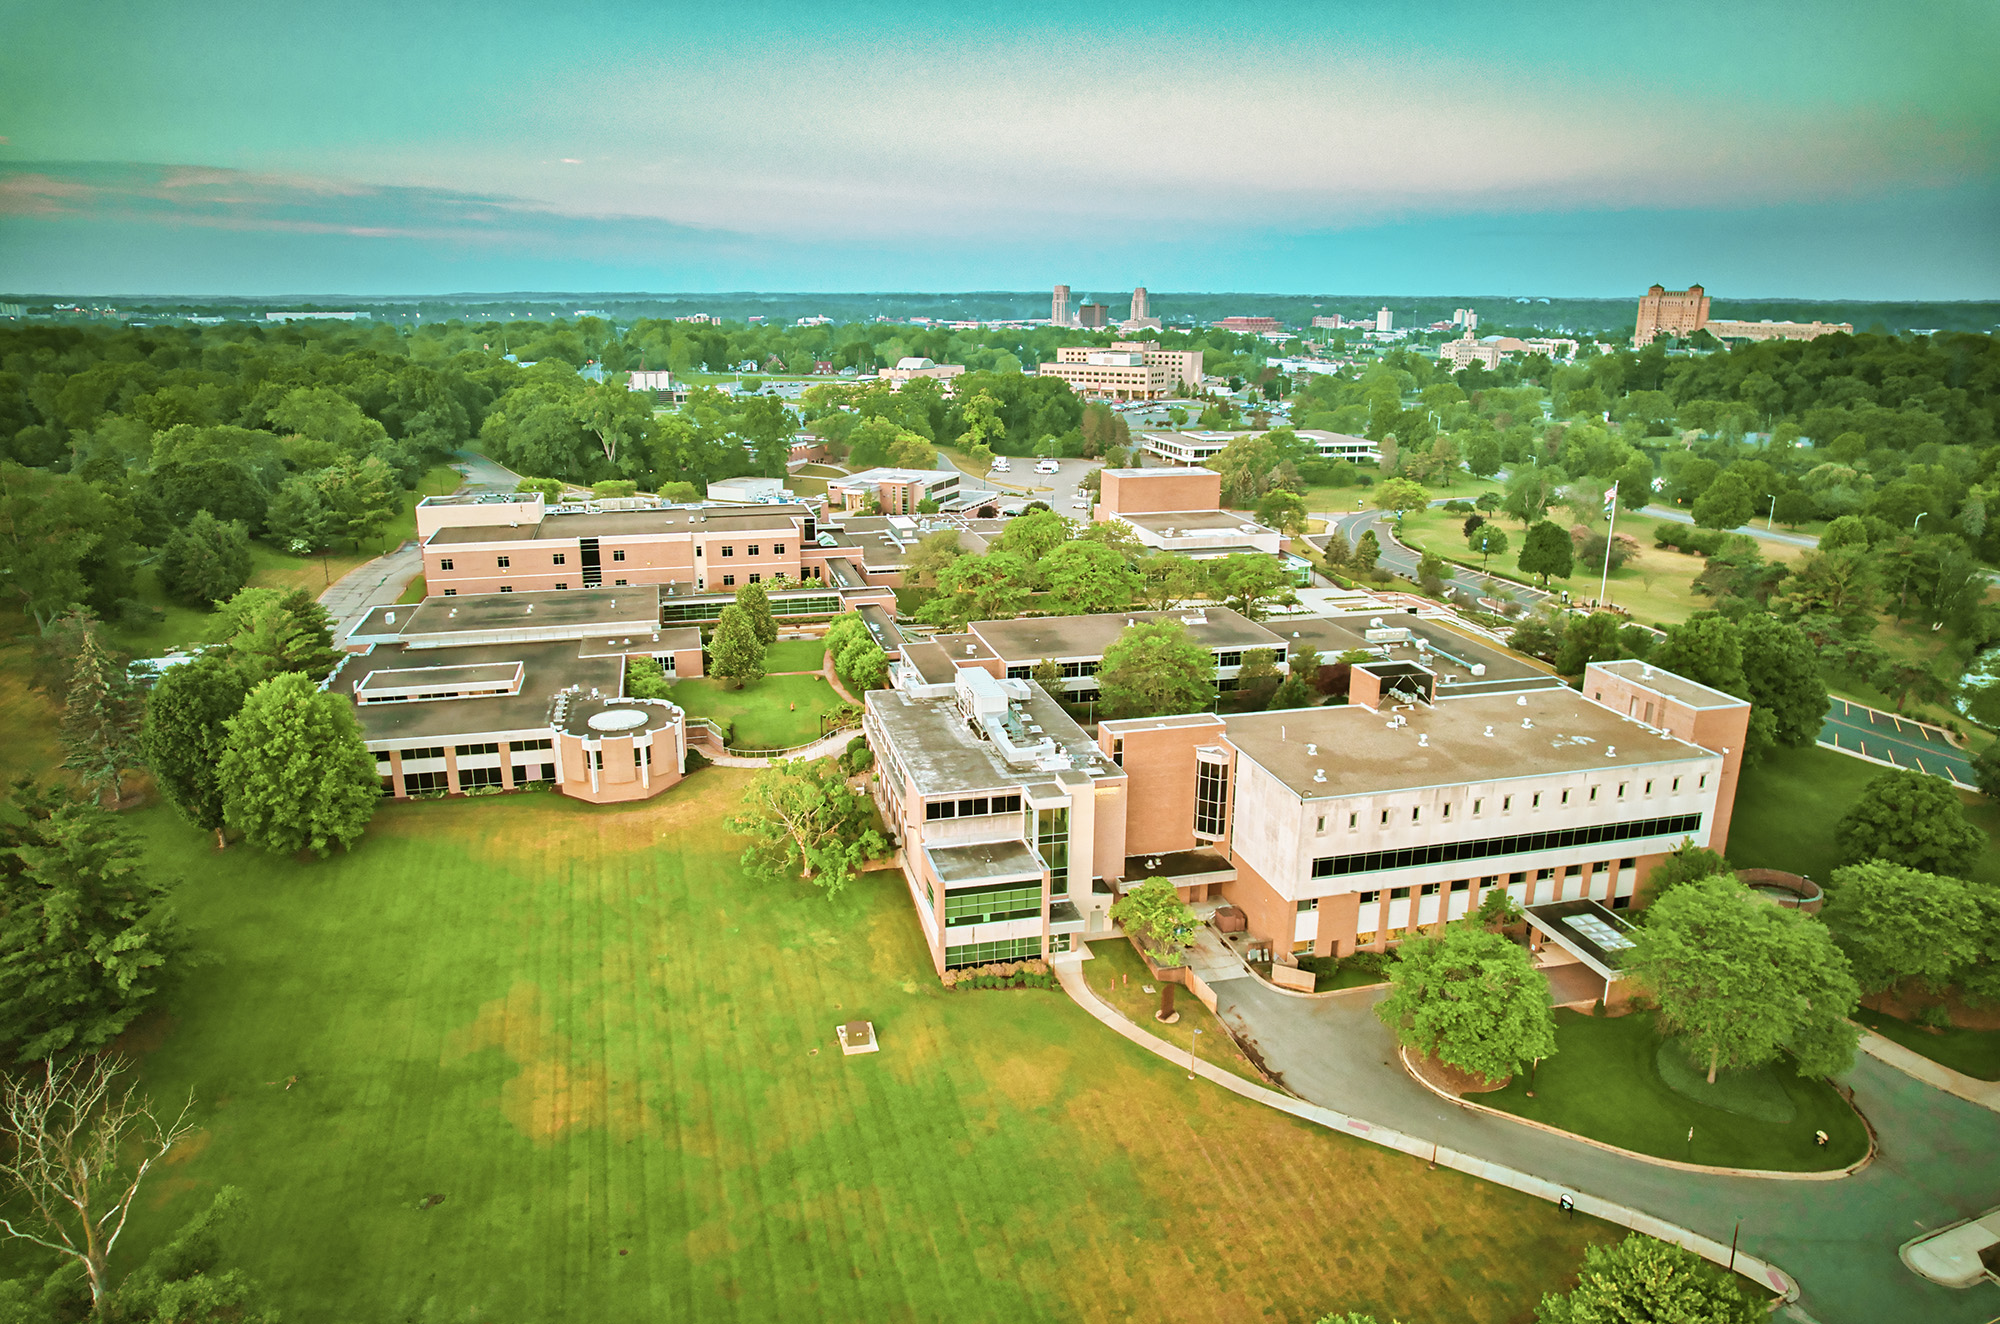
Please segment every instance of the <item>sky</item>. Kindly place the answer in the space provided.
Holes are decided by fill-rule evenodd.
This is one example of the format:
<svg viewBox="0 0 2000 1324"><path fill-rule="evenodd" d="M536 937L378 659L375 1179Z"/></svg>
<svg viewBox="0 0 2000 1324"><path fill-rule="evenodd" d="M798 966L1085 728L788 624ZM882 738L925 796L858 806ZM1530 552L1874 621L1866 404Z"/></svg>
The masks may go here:
<svg viewBox="0 0 2000 1324"><path fill-rule="evenodd" d="M1748 298L2000 298L2000 4L1954 0L1685 3L1667 6L1341 2L923 5L779 2L484 5L356 0L314 7L208 0L0 0L0 291L53 294L403 294L527 291L1122 289L1630 296L1656 281Z"/></svg>

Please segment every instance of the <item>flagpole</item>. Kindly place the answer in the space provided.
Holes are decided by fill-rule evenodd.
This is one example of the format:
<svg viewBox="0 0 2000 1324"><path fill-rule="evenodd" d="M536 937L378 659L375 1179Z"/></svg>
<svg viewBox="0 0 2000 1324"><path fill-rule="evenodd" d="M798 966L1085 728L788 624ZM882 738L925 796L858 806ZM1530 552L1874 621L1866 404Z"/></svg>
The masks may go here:
<svg viewBox="0 0 2000 1324"><path fill-rule="evenodd" d="M1615 535L1615 523L1619 483L1615 481L1610 493L1608 516L1609 520L1599 600L1600 609L1609 606L1608 597L1608 571L1613 539Z"/></svg>

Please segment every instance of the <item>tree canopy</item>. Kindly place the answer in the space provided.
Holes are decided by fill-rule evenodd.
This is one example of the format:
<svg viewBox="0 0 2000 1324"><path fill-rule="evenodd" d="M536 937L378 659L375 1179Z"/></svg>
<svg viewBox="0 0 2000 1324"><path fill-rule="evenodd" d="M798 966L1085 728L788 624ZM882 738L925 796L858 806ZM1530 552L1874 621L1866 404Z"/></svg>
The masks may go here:
<svg viewBox="0 0 2000 1324"><path fill-rule="evenodd" d="M1574 1287L1563 1293L1545 1295L1536 1310L1535 1324L1760 1324L1767 1317L1763 1306L1747 1297L1730 1277L1688 1250L1633 1232L1617 1245L1591 1244L1585 1248L1583 1265Z"/></svg>
<svg viewBox="0 0 2000 1324"><path fill-rule="evenodd" d="M730 829L752 839L741 860L753 875L773 881L802 880L822 889L829 898L843 890L863 862L885 853L888 843L872 828L869 797L848 787L843 774L832 758L810 760L783 760L759 771L744 796L742 813L730 820Z"/></svg>
<svg viewBox="0 0 2000 1324"><path fill-rule="evenodd" d="M1445 925L1442 934L1404 941L1390 970L1391 991L1376 1009L1404 1045L1465 1072L1495 1081L1511 1076L1522 1063L1550 1057L1557 1051L1548 983L1520 945L1469 920Z"/></svg>
<svg viewBox="0 0 2000 1324"><path fill-rule="evenodd" d="M381 797L375 757L367 750L349 700L337 694L319 691L307 677L288 671L264 681L250 691L237 715L229 721L219 777L223 789L225 821L253 844L278 854L310 850L324 858L335 845L348 850L360 839Z"/></svg>
<svg viewBox="0 0 2000 1324"><path fill-rule="evenodd" d="M1841 860L1847 864L1881 860L1922 871L1958 877L1969 873L1978 853L1987 848L1984 835L1965 817L1964 808L1949 782L1913 769L1885 770L1871 779L1857 800L1835 826L1835 843Z"/></svg>
<svg viewBox="0 0 2000 1324"><path fill-rule="evenodd" d="M1938 991L1982 955L1981 935L1987 921L1976 885L1961 879L1929 873L1878 860L1834 870L1821 917L1850 961L1863 993L1883 992L1906 980L1913 980L1932 991Z"/></svg>
<svg viewBox="0 0 2000 1324"><path fill-rule="evenodd" d="M1166 620L1130 625L1106 651L1097 675L1105 715L1116 718L1150 716L1206 710L1216 698L1214 655L1196 641L1178 621Z"/></svg>

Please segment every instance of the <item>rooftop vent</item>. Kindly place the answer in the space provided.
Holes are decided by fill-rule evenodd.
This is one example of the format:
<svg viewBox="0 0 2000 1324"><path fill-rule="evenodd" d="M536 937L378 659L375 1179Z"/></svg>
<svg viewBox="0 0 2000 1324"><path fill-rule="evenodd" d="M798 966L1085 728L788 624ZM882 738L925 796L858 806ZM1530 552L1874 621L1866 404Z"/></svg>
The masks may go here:
<svg viewBox="0 0 2000 1324"><path fill-rule="evenodd" d="M1323 783L1327 780L1323 769L1315 769L1313 780L1316 783Z"/></svg>
<svg viewBox="0 0 2000 1324"><path fill-rule="evenodd" d="M976 645L972 644L965 645L965 652L967 656L972 656L976 655Z"/></svg>
<svg viewBox="0 0 2000 1324"><path fill-rule="evenodd" d="M396 620L396 614L393 610L385 613L385 622L389 624L394 624Z"/></svg>
<svg viewBox="0 0 2000 1324"><path fill-rule="evenodd" d="M1532 729L1533 723L1531 718L1524 717L1522 723L1523 729Z"/></svg>
<svg viewBox="0 0 2000 1324"><path fill-rule="evenodd" d="M1307 747L1307 752L1309 756L1317 756L1317 744L1309 743Z"/></svg>
<svg viewBox="0 0 2000 1324"><path fill-rule="evenodd" d="M1616 750L1615 746L1607 746L1606 753L1606 757L1616 757Z"/></svg>
<svg viewBox="0 0 2000 1324"><path fill-rule="evenodd" d="M1523 707L1527 706L1527 699L1525 695L1521 695L1517 697L1517 706Z"/></svg>
<svg viewBox="0 0 2000 1324"><path fill-rule="evenodd" d="M1494 727L1488 724L1483 731L1484 736L1489 738L1494 736Z"/></svg>
<svg viewBox="0 0 2000 1324"><path fill-rule="evenodd" d="M1419 747L1428 747L1428 734L1424 733L1419 735Z"/></svg>

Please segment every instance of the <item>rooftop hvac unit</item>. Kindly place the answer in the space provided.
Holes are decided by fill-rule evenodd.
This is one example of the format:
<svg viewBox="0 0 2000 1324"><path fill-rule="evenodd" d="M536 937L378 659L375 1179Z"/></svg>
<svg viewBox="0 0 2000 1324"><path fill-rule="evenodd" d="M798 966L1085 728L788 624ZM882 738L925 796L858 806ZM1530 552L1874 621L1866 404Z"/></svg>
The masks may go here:
<svg viewBox="0 0 2000 1324"><path fill-rule="evenodd" d="M1533 729L1533 724L1532 719L1524 716L1522 723L1522 729Z"/></svg>

